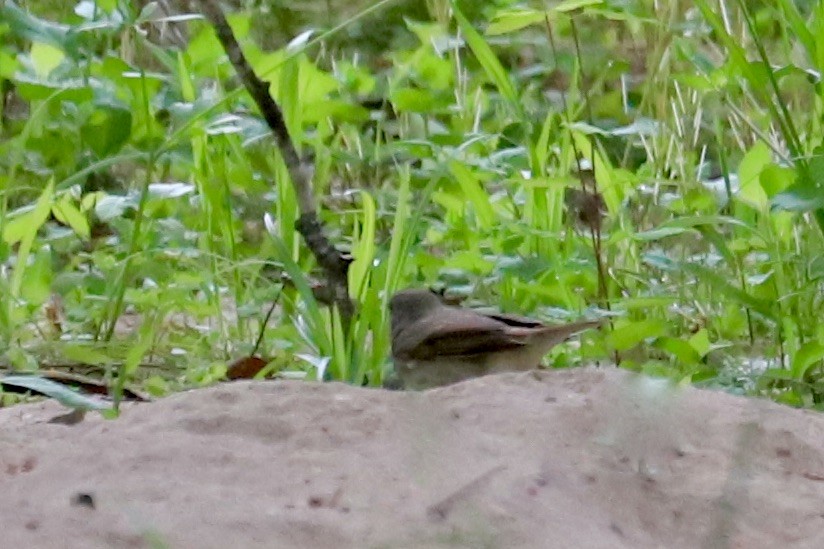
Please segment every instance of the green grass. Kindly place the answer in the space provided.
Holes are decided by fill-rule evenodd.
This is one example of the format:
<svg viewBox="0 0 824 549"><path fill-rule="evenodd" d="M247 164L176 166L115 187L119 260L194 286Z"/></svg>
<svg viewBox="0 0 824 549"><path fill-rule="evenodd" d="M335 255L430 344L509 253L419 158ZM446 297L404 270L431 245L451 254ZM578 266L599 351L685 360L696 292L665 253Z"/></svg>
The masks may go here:
<svg viewBox="0 0 824 549"><path fill-rule="evenodd" d="M103 8L92 31L81 28L81 17L49 23L7 2L1 12L0 76L6 89L0 133L0 235L0 351L8 371L33 371L52 364L79 363L101 378L142 383L156 394L219 380L232 360L249 354L265 329L260 352L271 368L378 386L389 367L387 299L405 286L434 286L512 311L562 322L592 308L612 317L612 327L552 353L558 368L596 361L684 381L765 395L793 405L821 407L824 330L818 327L824 269L821 128L824 12L812 2L674 1L564 1L546 13L501 0L479 9L439 0L403 24L388 2L346 17L318 20L315 33L290 45L261 43L262 19L253 9L229 17L252 65L272 86L296 145L315 160L315 189L330 238L354 256L348 287L359 308L349 326L314 297L318 269L293 227L298 214L295 194L273 141L205 22L188 22L189 40L182 51L149 43L137 13L115 17ZM606 212L594 236L567 198L591 170ZM394 37L376 48L354 29L383 22ZM275 314L264 329L265 313L276 300Z"/></svg>

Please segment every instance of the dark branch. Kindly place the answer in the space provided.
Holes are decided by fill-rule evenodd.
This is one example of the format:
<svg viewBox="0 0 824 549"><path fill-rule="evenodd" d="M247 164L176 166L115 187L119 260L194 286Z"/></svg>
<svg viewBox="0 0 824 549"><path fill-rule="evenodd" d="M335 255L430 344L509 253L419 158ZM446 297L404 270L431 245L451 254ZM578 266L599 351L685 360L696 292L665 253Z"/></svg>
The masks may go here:
<svg viewBox="0 0 824 549"><path fill-rule="evenodd" d="M214 28L217 36L243 84L255 102L275 137L276 142L296 191L300 215L295 227L325 273L328 287L333 290L334 300L347 324L354 312L354 306L348 294L348 281L347 274L352 258L336 249L323 232L323 226L318 216L312 184L312 163L301 159L287 129L281 110L269 92L269 84L257 77L245 57L219 5L217 0L201 0L202 11Z"/></svg>

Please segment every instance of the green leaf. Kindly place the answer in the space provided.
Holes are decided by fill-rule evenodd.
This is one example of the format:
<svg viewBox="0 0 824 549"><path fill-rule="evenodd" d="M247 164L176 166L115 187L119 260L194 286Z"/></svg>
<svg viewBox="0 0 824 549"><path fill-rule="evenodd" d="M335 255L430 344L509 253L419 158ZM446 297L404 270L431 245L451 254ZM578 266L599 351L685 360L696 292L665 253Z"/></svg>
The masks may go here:
<svg viewBox="0 0 824 549"><path fill-rule="evenodd" d="M132 115L128 109L114 105L100 104L89 117L81 128L80 135L84 142L101 158L117 153L130 138L132 123Z"/></svg>
<svg viewBox="0 0 824 549"><path fill-rule="evenodd" d="M48 396L56 400L65 406L76 409L95 410L109 410L109 406L97 400L79 393L69 388L62 384L43 378L31 375L15 375L0 378L2 383L31 390Z"/></svg>
<svg viewBox="0 0 824 549"><path fill-rule="evenodd" d="M801 212L808 212L817 210L824 207L824 192L809 185L796 184L791 186L785 191L775 195L771 203L773 208L790 211Z"/></svg>
<svg viewBox="0 0 824 549"><path fill-rule="evenodd" d="M808 369L814 364L824 359L824 344L818 341L809 341L802 345L792 358L790 371L793 379L803 379Z"/></svg>
<svg viewBox="0 0 824 549"><path fill-rule="evenodd" d="M509 75L484 39L474 28L457 6L457 2L453 0L452 5L453 15L465 37L467 43L488 76L496 86L499 92L519 115L523 115L522 106L515 88L510 79Z"/></svg>
<svg viewBox="0 0 824 549"><path fill-rule="evenodd" d="M68 344L61 349L62 354L67 360L89 365L107 365L113 362L112 358L97 350L89 345L75 344Z"/></svg>
<svg viewBox="0 0 824 549"><path fill-rule="evenodd" d="M309 103L305 103L303 113L303 119L305 123L315 123L322 122L330 118L333 120L340 122L361 123L369 120L370 116L369 110L359 105L341 100L327 99L321 101Z"/></svg>
<svg viewBox="0 0 824 549"><path fill-rule="evenodd" d="M138 201L135 195L122 196L118 195L105 195L96 202L94 211L96 216L102 221L109 221L123 215L126 210L131 209L136 209L138 205Z"/></svg>
<svg viewBox="0 0 824 549"><path fill-rule="evenodd" d="M795 2L791 0L777 0L777 4L780 8L783 15L793 32L796 38L800 41L804 48L810 62L815 63L820 70L823 66L817 62L817 43L816 38L808 28L804 19L797 7Z"/></svg>
<svg viewBox="0 0 824 549"><path fill-rule="evenodd" d="M643 253L642 258L644 263L653 267L666 271L673 271L678 269L679 263L671 258L659 253Z"/></svg>
<svg viewBox="0 0 824 549"><path fill-rule="evenodd" d="M388 255L385 259L386 267L386 276L384 288L384 299L388 302L389 298L401 284L412 240L417 233L422 208L410 208L411 191L410 186L410 178L408 170L403 170L399 175L400 180L395 212L392 222L392 232ZM426 192L420 199L424 201L430 199Z"/></svg>
<svg viewBox="0 0 824 549"><path fill-rule="evenodd" d="M655 347L660 349L672 355L683 365L691 365L699 363L701 359L701 355L687 342L681 339L669 337L660 337L655 343Z"/></svg>
<svg viewBox="0 0 824 549"><path fill-rule="evenodd" d="M688 340L690 345L700 357L704 357L711 349L711 344L707 330L702 328Z"/></svg>
<svg viewBox="0 0 824 549"><path fill-rule="evenodd" d="M86 217L72 202L72 198L65 194L63 198L52 206L52 213L58 221L67 225L82 239L86 240L90 238L90 229L88 221Z"/></svg>
<svg viewBox="0 0 824 549"><path fill-rule="evenodd" d="M38 76L44 79L48 77L54 69L58 67L65 57L62 49L43 43L37 42L32 45L30 53L33 68Z"/></svg>
<svg viewBox="0 0 824 549"><path fill-rule="evenodd" d="M375 254L376 206L373 198L367 191L360 191L363 207L362 214L359 218L359 222L356 226L357 230L354 236L355 244L352 249L352 253L355 259L348 269L349 291L350 295L360 297L367 288L368 277L371 272Z"/></svg>
<svg viewBox="0 0 824 549"><path fill-rule="evenodd" d="M443 104L443 102L438 102L432 92L423 89L409 88L399 88L390 93L390 100L397 110L403 112L409 112L428 113L438 110Z"/></svg>
<svg viewBox="0 0 824 549"><path fill-rule="evenodd" d="M537 23L543 23L545 20L545 12L528 9L516 9L501 11L496 14L487 28L485 34L491 36L509 33Z"/></svg>
<svg viewBox="0 0 824 549"><path fill-rule="evenodd" d="M808 265L808 275L811 280L816 280L824 278L824 256L820 255L811 260Z"/></svg>
<svg viewBox="0 0 824 549"><path fill-rule="evenodd" d="M795 379L792 374L790 370L785 369L781 368L769 368L762 373L762 377L769 379L777 380L782 381L792 381Z"/></svg>
<svg viewBox="0 0 824 549"><path fill-rule="evenodd" d="M768 146L764 143L759 141L748 151L740 163L738 173L740 186L737 197L744 202L759 210L765 210L769 199L760 183L760 174L771 162L771 152Z"/></svg>
<svg viewBox="0 0 824 549"><path fill-rule="evenodd" d="M495 219L494 211L489 199L488 194L475 174L461 162L455 160L449 161L449 169L458 182L462 190L466 200L472 203L474 211L478 221L479 226L483 229L488 229L492 227Z"/></svg>
<svg viewBox="0 0 824 549"><path fill-rule="evenodd" d="M280 69L277 93L278 105L282 109L283 118L289 134L299 152L303 139L302 101L306 100L301 97L300 78L301 68L300 59L295 57L287 57Z"/></svg>
<svg viewBox="0 0 824 549"><path fill-rule="evenodd" d="M759 177L759 181L768 198L772 198L779 193L790 187L797 178L796 170L792 168L770 164L764 168ZM811 162L811 169L813 167Z"/></svg>
<svg viewBox="0 0 824 549"><path fill-rule="evenodd" d="M608 344L617 351L625 351L634 347L646 339L659 337L667 333L667 325L663 319L650 319L649 320L630 322L613 330L607 337Z"/></svg>
<svg viewBox="0 0 824 549"><path fill-rule="evenodd" d="M777 315L775 309L775 303L757 298L751 295L730 283L728 278L723 274L719 273L716 269L702 265L687 262L679 264L681 268L697 277L728 297L733 299L772 320L777 320Z"/></svg>
<svg viewBox="0 0 824 549"><path fill-rule="evenodd" d="M604 5L604 0L565 0L558 5L553 7L553 10L560 12L567 12L576 10L581 8L598 5Z"/></svg>
<svg viewBox="0 0 824 549"><path fill-rule="evenodd" d="M22 280L20 290L20 295L28 304L38 306L44 304L51 294L52 270L52 255L50 249L45 245L35 254L34 261L25 268L26 273Z"/></svg>
<svg viewBox="0 0 824 549"><path fill-rule="evenodd" d="M629 311L639 309L648 309L656 307L668 307L677 302L679 298L676 296L661 295L663 296L649 296L629 297L621 299L616 302L616 310Z"/></svg>
<svg viewBox="0 0 824 549"><path fill-rule="evenodd" d="M491 36L510 33L534 24L544 24L547 18L553 19L559 13L565 13L592 6L605 6L604 0L568 0L547 10L537 10L524 8L506 9L496 13L486 30L485 34ZM605 12L604 15L615 17L620 17L620 12Z"/></svg>
<svg viewBox="0 0 824 549"><path fill-rule="evenodd" d="M0 20L7 24L11 32L32 42L38 42L58 47L68 52L73 58L77 51L77 35L71 31L71 27L50 22L39 18L21 9L11 1L5 1L0 7Z"/></svg>
<svg viewBox="0 0 824 549"><path fill-rule="evenodd" d="M41 194L34 208L26 213L14 218L5 225L3 236L4 240L9 244L19 243L16 265L14 269L10 286L11 296L18 296L31 249L38 231L48 218L51 208L54 190L54 181L51 179Z"/></svg>
<svg viewBox="0 0 824 549"><path fill-rule="evenodd" d="M321 356L328 356L332 354L330 334L325 330L324 319L305 274L302 269L293 259L291 251L284 245L283 240L270 230L276 259L280 262L303 301L305 308L302 315L303 321L306 325L305 329Z"/></svg>
<svg viewBox="0 0 824 549"><path fill-rule="evenodd" d="M0 50L0 78L4 78L10 80L12 80L19 67L18 59L5 51Z"/></svg>
<svg viewBox="0 0 824 549"><path fill-rule="evenodd" d="M729 62L733 68L739 71L744 75L753 87L753 91L758 92L763 96L766 82L761 80L762 76L754 69L753 65L748 60L746 52L738 39L727 32L724 22L715 8L710 6L707 0L695 0L695 3L721 43L729 54L730 58Z"/></svg>
<svg viewBox="0 0 824 549"><path fill-rule="evenodd" d="M717 215L699 215L697 216L689 216L679 217L665 223L661 227L699 227L705 225L709 225L713 226L720 225L732 225L743 228L750 228L746 223L738 219L732 217Z"/></svg>
<svg viewBox="0 0 824 549"><path fill-rule="evenodd" d="M36 100L53 100L58 99L64 101L68 101L80 103L90 101L93 97L93 92L92 88L80 79L40 80L35 79L25 76L17 76L15 80L19 94L23 98L31 101Z"/></svg>
<svg viewBox="0 0 824 549"><path fill-rule="evenodd" d="M671 236L680 235L691 230L691 229L680 227L667 227L663 226L658 228L633 234L631 239L643 242L656 241Z"/></svg>

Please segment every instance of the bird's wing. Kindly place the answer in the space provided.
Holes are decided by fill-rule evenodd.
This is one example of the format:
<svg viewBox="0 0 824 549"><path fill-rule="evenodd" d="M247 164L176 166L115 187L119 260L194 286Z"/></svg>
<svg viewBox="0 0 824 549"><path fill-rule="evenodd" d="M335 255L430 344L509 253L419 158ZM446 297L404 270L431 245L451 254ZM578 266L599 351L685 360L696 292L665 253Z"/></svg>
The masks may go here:
<svg viewBox="0 0 824 549"><path fill-rule="evenodd" d="M535 328L544 326L544 324L537 320L512 314L504 313L485 313L485 316L503 323L512 327Z"/></svg>
<svg viewBox="0 0 824 549"><path fill-rule="evenodd" d="M416 323L408 327L396 336L393 351L396 357L417 360L425 360L437 357L460 356L469 356L496 351L509 350L523 346L527 340L526 334L513 334L510 326L494 318L480 314L470 310L448 309L440 312L437 319L427 318L424 326L420 326Z"/></svg>

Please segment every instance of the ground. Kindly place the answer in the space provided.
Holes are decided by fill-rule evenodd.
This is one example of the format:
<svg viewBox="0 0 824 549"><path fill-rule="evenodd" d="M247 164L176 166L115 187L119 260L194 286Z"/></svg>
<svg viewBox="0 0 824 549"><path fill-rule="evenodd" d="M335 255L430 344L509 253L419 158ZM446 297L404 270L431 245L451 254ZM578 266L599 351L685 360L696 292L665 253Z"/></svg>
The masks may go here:
<svg viewBox="0 0 824 549"><path fill-rule="evenodd" d="M64 411L55 402L46 402L0 410L0 511L4 547L70 548L409 548L819 548L824 545L824 415L787 408L766 401L670 385L612 368L562 370L490 376L427 392L409 393L295 381L233 382L130 407L115 421L90 416L74 426L47 422Z"/></svg>

